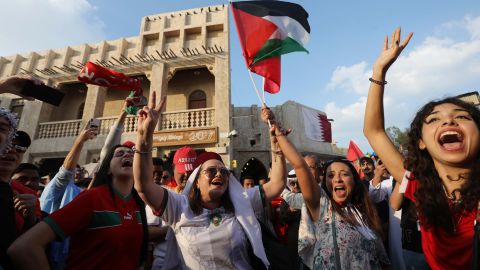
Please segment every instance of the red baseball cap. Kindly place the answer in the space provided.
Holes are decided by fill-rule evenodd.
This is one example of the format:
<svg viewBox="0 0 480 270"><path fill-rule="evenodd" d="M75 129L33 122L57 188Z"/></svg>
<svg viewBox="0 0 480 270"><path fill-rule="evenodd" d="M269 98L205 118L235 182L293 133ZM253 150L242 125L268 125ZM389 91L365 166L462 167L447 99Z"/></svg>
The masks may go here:
<svg viewBox="0 0 480 270"><path fill-rule="evenodd" d="M175 154L173 160L174 165L176 170L181 173L189 172L194 170L194 164L197 157L197 155L195 151L191 148L187 146L178 149Z"/></svg>

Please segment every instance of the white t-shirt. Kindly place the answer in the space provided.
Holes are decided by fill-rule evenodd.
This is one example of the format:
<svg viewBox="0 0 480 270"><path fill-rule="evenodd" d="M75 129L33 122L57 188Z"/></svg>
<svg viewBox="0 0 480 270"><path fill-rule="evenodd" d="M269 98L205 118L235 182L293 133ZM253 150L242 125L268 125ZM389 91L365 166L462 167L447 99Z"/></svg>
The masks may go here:
<svg viewBox="0 0 480 270"><path fill-rule="evenodd" d="M185 264L188 269L251 269L248 253L249 242L245 232L233 213L226 213L222 207L213 211L206 209L197 217L190 208L187 197L167 190L168 194L168 198L162 218L167 224L171 225L175 233L176 239ZM255 214L263 210L263 205L258 187L246 190L247 194Z"/></svg>

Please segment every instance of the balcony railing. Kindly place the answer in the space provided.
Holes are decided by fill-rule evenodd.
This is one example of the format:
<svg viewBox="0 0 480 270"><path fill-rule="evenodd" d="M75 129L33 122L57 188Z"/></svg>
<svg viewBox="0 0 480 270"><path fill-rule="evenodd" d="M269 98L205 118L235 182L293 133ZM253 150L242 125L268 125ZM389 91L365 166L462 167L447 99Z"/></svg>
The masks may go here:
<svg viewBox="0 0 480 270"><path fill-rule="evenodd" d="M168 112L163 113L161 119L161 130L170 130L190 128L211 127L215 125L215 108L207 108L205 109L201 109L187 110Z"/></svg>
<svg viewBox="0 0 480 270"><path fill-rule="evenodd" d="M191 128L210 127L215 126L215 108L207 108L205 109L185 110L162 113L161 120L161 130L170 130ZM82 128L81 124L82 120L76 120L40 123L39 128L38 139L42 139L57 138L77 136ZM99 135L107 135L111 127L116 121L117 117L100 117ZM124 125L124 133L129 133L137 131L137 116L127 116Z"/></svg>

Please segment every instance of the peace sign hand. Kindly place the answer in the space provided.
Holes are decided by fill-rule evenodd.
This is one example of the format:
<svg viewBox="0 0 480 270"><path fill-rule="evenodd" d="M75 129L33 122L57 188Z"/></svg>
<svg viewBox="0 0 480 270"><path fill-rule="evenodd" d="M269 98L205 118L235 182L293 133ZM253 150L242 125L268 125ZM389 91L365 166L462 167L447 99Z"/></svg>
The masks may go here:
<svg viewBox="0 0 480 270"><path fill-rule="evenodd" d="M144 139L147 139L147 137L152 135L158 122L160 114L164 107L166 101L166 97L163 97L157 105L156 102L156 92L151 90L148 106L143 107L143 109L139 110L138 115L138 121L137 134Z"/></svg>
<svg viewBox="0 0 480 270"><path fill-rule="evenodd" d="M377 59L374 65L374 69L378 70L385 73L398 57L406 46L407 46L410 40L413 35L413 32L409 33L407 37L403 41L400 45L401 37L401 29L399 26L392 34L390 47L389 44L388 36L385 37L384 42L384 46L382 51L380 55Z"/></svg>

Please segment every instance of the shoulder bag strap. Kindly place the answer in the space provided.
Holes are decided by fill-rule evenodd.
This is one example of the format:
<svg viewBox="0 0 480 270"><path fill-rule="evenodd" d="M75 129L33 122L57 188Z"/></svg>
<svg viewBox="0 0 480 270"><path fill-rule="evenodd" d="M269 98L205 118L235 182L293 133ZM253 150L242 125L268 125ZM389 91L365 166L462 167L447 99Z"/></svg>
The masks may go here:
<svg viewBox="0 0 480 270"><path fill-rule="evenodd" d="M332 234L334 247L335 257L335 269L337 270L341 270L341 267L339 250L337 242L336 230L335 217L335 212L332 206Z"/></svg>

